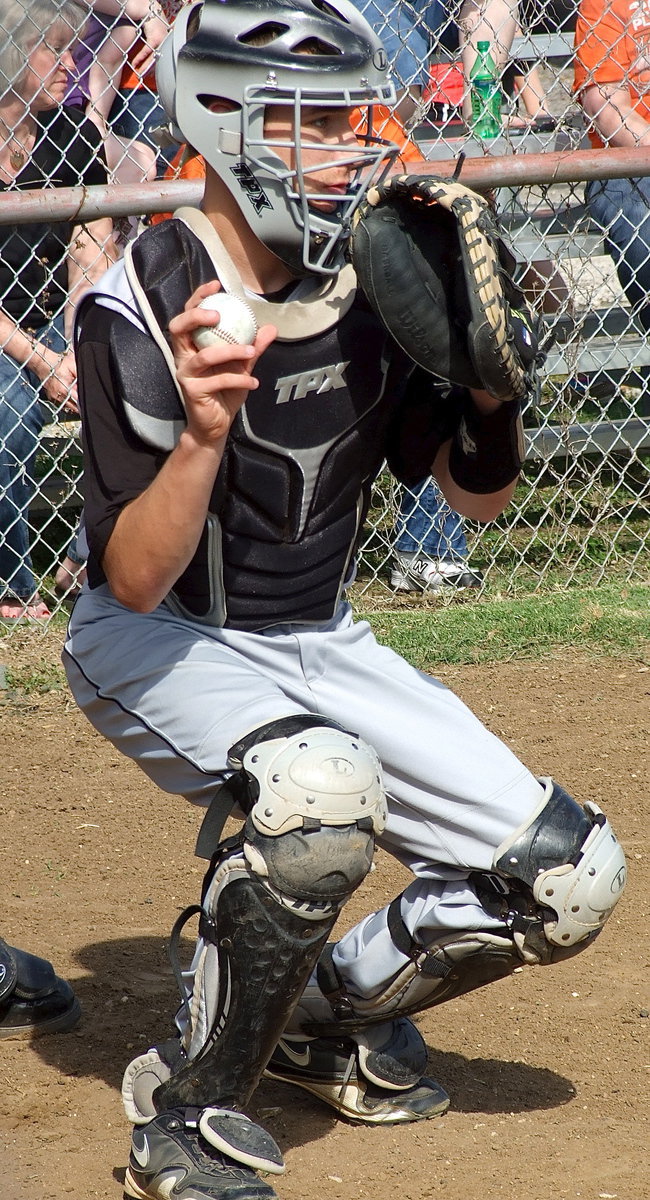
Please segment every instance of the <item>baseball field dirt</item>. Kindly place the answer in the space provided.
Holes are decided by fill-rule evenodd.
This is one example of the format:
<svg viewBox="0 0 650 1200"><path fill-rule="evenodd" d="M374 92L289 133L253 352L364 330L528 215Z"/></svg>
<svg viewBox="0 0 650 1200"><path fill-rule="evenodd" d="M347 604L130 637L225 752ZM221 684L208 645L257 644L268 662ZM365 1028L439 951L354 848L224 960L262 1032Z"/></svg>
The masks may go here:
<svg viewBox="0 0 650 1200"><path fill-rule="evenodd" d="M581 801L593 799L606 810L629 858L629 884L623 899L595 946L555 968L528 970L422 1015L418 1023L430 1049L430 1072L452 1095L451 1112L429 1123L381 1129L346 1126L318 1102L285 1085L263 1083L249 1108L273 1132L287 1159L287 1173L275 1183L281 1200L555 1200L649 1200L650 952L648 822L650 811L650 670L640 661L565 655L530 663L440 669L439 674L538 774L552 774ZM58 634L43 639L20 635L0 643L0 662L33 674L29 691L0 692L2 718L1 931L6 939L49 957L74 984L83 1007L83 1021L71 1034L0 1044L1 1200L119 1200L130 1140L118 1089L128 1059L169 1033L176 992L167 961L167 932L181 909L198 898L203 869L192 850L201 813L160 792L94 732L75 708L56 672ZM342 925L383 904L405 885L405 871L379 852L375 870L346 910Z"/></svg>

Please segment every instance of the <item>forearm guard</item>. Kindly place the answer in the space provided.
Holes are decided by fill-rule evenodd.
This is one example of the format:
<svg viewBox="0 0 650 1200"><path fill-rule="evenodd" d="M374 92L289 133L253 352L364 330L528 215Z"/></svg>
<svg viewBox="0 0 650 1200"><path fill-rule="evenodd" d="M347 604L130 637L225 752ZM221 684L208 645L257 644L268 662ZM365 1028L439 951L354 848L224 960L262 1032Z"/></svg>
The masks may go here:
<svg viewBox="0 0 650 1200"><path fill-rule="evenodd" d="M468 392L460 421L453 437L449 458L449 471L455 483L464 490L476 494L488 494L496 492L512 483L518 476L524 460L524 444L520 405L516 402L503 403L496 411L488 415L479 414Z"/></svg>

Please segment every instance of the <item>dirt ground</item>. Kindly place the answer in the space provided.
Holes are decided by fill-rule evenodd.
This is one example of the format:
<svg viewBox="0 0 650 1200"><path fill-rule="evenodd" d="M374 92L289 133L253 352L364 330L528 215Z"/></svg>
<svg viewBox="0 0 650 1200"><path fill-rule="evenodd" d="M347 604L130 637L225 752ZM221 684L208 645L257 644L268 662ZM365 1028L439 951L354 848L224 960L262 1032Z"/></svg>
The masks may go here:
<svg viewBox="0 0 650 1200"><path fill-rule="evenodd" d="M374 1129L340 1124L326 1107L287 1086L264 1083L252 1099L250 1115L259 1114L285 1152L288 1173L275 1184L282 1200L429 1200L558 1200L562 1198L644 1200L650 1197L648 1106L650 980L648 827L650 767L650 671L643 661L598 660L570 656L537 663L443 669L440 674L536 772L554 774L580 800L594 799L606 810L628 854L630 874L626 895L594 947L555 968L522 971L503 981L422 1015L419 1025L430 1048L430 1072L450 1092L453 1107L444 1118L405 1127ZM61 687L41 695L0 693L2 720L2 818L0 830L5 938L50 957L76 987L84 1012L77 1031L24 1043L4 1040L0 1049L0 1120L3 1200L119 1199L130 1139L118 1094L123 1067L133 1055L167 1034L176 996L166 957L166 937L180 909L197 898L203 870L192 850L200 813L161 793L90 728ZM404 886L404 870L379 853L376 870L346 910L345 924L385 902ZM0 663L23 661L26 650L15 639L0 645Z"/></svg>

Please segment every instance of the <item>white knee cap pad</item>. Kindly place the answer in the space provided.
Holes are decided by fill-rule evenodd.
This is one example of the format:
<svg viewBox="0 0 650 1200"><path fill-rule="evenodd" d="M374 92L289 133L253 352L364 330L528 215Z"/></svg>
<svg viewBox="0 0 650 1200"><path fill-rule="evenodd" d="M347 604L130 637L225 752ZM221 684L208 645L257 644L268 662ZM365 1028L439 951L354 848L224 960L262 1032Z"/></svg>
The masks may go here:
<svg viewBox="0 0 650 1200"><path fill-rule="evenodd" d="M362 820L370 820L375 834L381 833L386 825L387 811L380 763L373 749L360 738L339 729L316 725L308 730L285 737L255 743L243 756L242 766L257 782L259 794L250 814L255 828L263 835L274 837L302 827L311 820L327 826L346 826Z"/></svg>
<svg viewBox="0 0 650 1200"><path fill-rule="evenodd" d="M599 932L621 897L626 881L625 856L607 818L595 803L588 802L581 806L549 778L543 778L544 797L534 816L499 848L495 856L495 866L507 877L523 880L529 886L542 914L544 934L550 945L570 949Z"/></svg>

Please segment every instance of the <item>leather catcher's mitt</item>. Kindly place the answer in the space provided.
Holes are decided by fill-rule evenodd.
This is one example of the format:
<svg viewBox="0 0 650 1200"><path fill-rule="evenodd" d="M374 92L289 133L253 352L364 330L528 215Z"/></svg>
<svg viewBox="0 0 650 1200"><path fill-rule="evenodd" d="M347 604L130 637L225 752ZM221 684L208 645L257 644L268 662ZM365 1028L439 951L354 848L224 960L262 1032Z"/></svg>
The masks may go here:
<svg viewBox="0 0 650 1200"><path fill-rule="evenodd" d="M515 260L499 236L491 209L484 198L456 182L432 176L401 175L378 187L371 188L355 216L351 240L351 258L360 286L387 329L412 360L427 371L451 383L483 389L502 401L521 400L533 388L538 347L537 324L510 275Z"/></svg>

